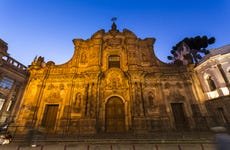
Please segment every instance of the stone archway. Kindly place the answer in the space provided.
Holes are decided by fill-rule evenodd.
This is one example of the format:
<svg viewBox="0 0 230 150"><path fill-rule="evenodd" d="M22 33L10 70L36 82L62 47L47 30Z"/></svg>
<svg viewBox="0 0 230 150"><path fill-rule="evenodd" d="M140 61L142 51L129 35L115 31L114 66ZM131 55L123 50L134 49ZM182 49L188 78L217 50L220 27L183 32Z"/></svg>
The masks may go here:
<svg viewBox="0 0 230 150"><path fill-rule="evenodd" d="M121 98L114 96L109 99L106 104L105 119L105 131L108 133L116 133L125 132L125 115L124 104Z"/></svg>

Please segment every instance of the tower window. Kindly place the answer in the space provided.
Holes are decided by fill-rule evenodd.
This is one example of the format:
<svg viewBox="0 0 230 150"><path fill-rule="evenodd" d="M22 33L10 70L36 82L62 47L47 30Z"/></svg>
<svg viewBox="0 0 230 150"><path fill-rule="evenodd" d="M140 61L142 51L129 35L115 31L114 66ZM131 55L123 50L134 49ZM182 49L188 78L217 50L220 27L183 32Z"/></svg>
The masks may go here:
<svg viewBox="0 0 230 150"><path fill-rule="evenodd" d="M109 55L109 66L108 64L109 68L115 67L118 68L120 68L120 56L115 55L111 55L110 57Z"/></svg>

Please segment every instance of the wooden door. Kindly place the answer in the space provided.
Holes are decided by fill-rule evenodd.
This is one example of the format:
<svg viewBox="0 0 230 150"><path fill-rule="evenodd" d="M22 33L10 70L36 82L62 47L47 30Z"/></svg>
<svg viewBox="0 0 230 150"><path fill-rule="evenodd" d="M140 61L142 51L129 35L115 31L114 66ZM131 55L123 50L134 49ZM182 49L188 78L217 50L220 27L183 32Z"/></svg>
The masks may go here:
<svg viewBox="0 0 230 150"><path fill-rule="evenodd" d="M45 110L43 116L42 122L42 126L48 129L54 129L55 127L57 114L58 112L58 106L60 105L54 104L48 104L50 105L46 105Z"/></svg>
<svg viewBox="0 0 230 150"><path fill-rule="evenodd" d="M180 130L184 130L189 128L188 127L187 121L185 115L184 109L183 107L183 103L172 103L171 105L173 113L175 124L176 129Z"/></svg>
<svg viewBox="0 0 230 150"><path fill-rule="evenodd" d="M105 124L105 129L107 133L115 133L124 132L125 130L125 119L124 104L122 100L118 97L111 97L107 102L106 107Z"/></svg>

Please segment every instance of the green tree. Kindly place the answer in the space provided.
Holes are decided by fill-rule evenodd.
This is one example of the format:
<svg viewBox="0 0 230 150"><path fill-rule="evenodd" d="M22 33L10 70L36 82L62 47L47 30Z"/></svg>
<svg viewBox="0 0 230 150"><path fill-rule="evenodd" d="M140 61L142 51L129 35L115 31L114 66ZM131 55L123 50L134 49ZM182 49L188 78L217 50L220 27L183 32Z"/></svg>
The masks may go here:
<svg viewBox="0 0 230 150"><path fill-rule="evenodd" d="M215 42L215 38L213 37L209 38L206 36L197 36L195 37L189 38L187 37L183 39L183 40L179 42L174 46L172 48L171 52L172 56L168 56L168 59L173 61L176 64L183 64L183 60L187 62L187 64L192 64L197 63L202 57L202 53L203 55L203 56L208 54L209 52L210 51L205 48L209 47L207 46L214 43Z"/></svg>

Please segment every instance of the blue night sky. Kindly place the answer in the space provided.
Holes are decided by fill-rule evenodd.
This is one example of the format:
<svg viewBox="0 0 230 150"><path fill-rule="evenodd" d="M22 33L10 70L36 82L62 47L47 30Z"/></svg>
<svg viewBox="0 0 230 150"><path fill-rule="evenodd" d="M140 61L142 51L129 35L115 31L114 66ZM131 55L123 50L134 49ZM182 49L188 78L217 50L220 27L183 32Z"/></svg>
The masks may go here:
<svg viewBox="0 0 230 150"><path fill-rule="evenodd" d="M170 53L171 47L186 37L194 37L198 35L202 36L205 35L216 38L216 42L208 47L208 49L221 47L230 44L230 0L138 0L50 0L0 0L0 38L7 42L9 47L8 53L14 58L22 63L26 66L30 64L36 55L45 57L45 61L53 61L57 64L61 64L66 62L72 57L74 50L72 39L77 38L88 39L97 31L101 29L110 30L112 24L111 17L117 17L116 25L121 32L125 27L135 33L139 38L143 39L148 37L152 37L156 38L155 46L155 54L162 62L168 62L167 57Z"/></svg>

